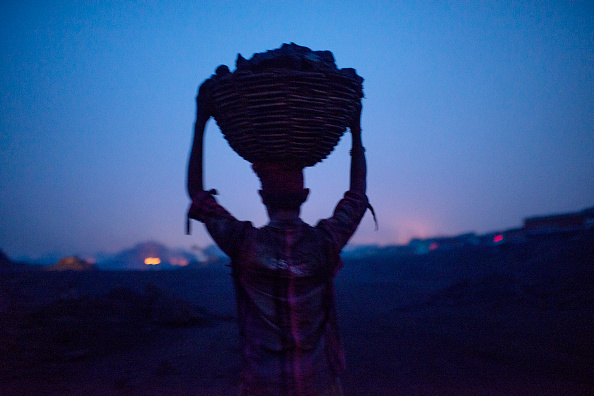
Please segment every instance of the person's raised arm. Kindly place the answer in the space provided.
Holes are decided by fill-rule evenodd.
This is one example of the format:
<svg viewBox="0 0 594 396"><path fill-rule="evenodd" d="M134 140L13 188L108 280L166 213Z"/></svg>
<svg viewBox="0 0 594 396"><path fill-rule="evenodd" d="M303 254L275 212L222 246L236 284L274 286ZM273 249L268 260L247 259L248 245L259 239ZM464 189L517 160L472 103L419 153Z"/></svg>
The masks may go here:
<svg viewBox="0 0 594 396"><path fill-rule="evenodd" d="M188 171L187 188L190 198L194 197L200 192L204 190L203 181L203 143L205 128L207 122L211 115L208 96L205 84L200 87L197 99L197 115L195 125L193 146L190 155L188 167Z"/></svg>
<svg viewBox="0 0 594 396"><path fill-rule="evenodd" d="M365 194L366 192L366 181L367 169L365 155L365 150L362 143L361 132L361 104L359 103L356 115L350 129L352 137L351 161L350 178L350 191Z"/></svg>

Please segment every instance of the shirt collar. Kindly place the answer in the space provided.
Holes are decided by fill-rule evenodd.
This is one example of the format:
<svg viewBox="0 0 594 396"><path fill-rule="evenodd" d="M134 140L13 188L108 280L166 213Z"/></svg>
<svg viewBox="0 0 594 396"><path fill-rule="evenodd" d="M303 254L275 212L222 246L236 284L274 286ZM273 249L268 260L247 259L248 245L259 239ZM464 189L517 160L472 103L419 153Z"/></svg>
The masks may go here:
<svg viewBox="0 0 594 396"><path fill-rule="evenodd" d="M291 219L271 219L269 223L268 224L269 227L282 229L287 228L295 228L305 223L298 217Z"/></svg>

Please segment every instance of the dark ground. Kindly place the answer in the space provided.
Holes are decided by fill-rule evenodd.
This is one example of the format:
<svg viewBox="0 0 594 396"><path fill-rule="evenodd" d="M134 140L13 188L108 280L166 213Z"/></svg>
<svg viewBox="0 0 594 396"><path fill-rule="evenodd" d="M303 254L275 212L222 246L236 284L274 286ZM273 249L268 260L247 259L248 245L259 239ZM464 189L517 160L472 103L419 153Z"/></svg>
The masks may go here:
<svg viewBox="0 0 594 396"><path fill-rule="evenodd" d="M545 236L519 244L437 251L424 255L401 254L385 248L368 257L348 260L337 280L339 318L347 357L347 372L343 378L345 395L594 395L594 231ZM25 270L16 266L0 273L0 395L236 395L239 353L232 285L226 268L139 272L56 272Z"/></svg>

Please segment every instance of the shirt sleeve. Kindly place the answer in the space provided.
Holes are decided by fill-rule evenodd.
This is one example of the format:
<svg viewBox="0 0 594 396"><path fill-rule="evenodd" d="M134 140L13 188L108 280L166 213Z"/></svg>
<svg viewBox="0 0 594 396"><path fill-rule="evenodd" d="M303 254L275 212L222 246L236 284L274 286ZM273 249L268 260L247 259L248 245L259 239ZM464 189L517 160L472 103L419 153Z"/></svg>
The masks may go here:
<svg viewBox="0 0 594 396"><path fill-rule="evenodd" d="M327 219L322 220L318 223L317 227L325 232L331 240L338 252L345 246L356 230L368 206L368 200L365 194L348 191L336 206L333 216Z"/></svg>
<svg viewBox="0 0 594 396"><path fill-rule="evenodd" d="M238 220L219 204L213 196L207 192L202 192L193 200L190 212L193 219L203 222L212 238L222 251L233 259L241 245L246 230L253 226L250 222Z"/></svg>

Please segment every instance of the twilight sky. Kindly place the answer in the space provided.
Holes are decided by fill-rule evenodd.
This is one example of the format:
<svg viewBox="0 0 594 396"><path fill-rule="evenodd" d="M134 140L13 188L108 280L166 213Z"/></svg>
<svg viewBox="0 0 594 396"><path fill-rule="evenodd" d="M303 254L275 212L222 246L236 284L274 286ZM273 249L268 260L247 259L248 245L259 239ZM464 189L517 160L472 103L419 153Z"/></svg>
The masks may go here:
<svg viewBox="0 0 594 396"><path fill-rule="evenodd" d="M191 237L183 234L188 201L185 190L186 164L192 137L197 87L222 63L234 70L237 53L247 57L292 42L318 50L332 50L339 68L352 67L365 79L362 126L368 161L368 194L378 216L380 230L376 232L369 213L351 242L380 244L407 243L410 238L475 232L482 233L520 226L524 217L580 210L594 205L594 7L590 1L550 2L306 1L240 1L114 2L1 1L0 8L0 247L11 258L40 258L47 254L92 256L96 251L114 252L151 239L174 247L207 246L213 242L198 222ZM268 220L256 192L260 185L248 164L231 150L212 119L206 129L205 187L219 189L219 201L238 218L262 226ZM306 186L313 190L303 209L303 219L311 223L328 216L348 186L349 132L326 161L306 170Z"/></svg>

